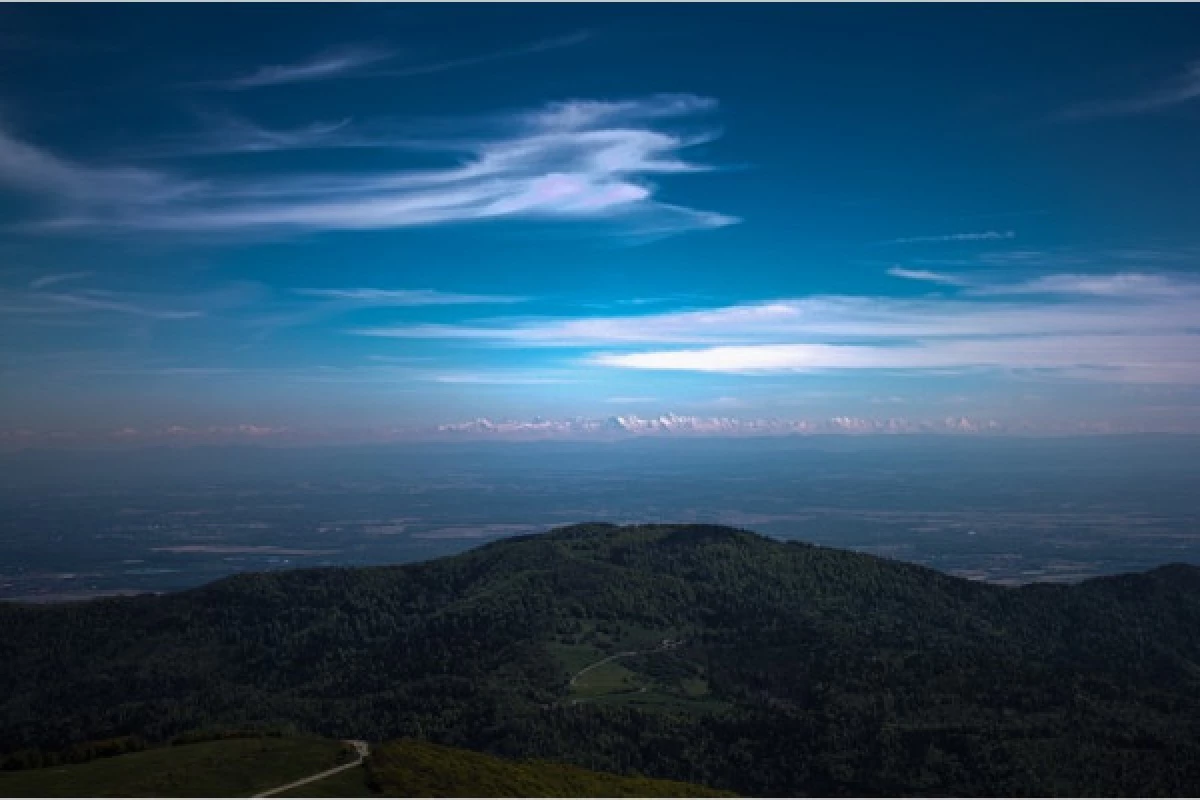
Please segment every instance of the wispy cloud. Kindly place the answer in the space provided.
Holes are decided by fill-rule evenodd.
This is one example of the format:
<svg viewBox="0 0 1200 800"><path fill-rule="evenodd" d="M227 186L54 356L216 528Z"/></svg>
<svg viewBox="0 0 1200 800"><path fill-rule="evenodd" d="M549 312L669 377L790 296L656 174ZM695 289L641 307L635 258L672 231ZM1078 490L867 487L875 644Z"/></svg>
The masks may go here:
<svg viewBox="0 0 1200 800"><path fill-rule="evenodd" d="M806 344L737 346L679 350L591 355L587 362L603 366L637 369L727 373L800 372L827 370L906 370L996 368L1011 370L1059 370L1077 377L1095 377L1125 380L1200 382L1200 359L1195 355L1200 337L1182 334L1176 335L1127 335L1049 336L1009 339L958 340L889 346Z"/></svg>
<svg viewBox="0 0 1200 800"><path fill-rule="evenodd" d="M100 205L114 202L127 207L147 206L181 197L198 187L188 182L175 180L153 171L129 166L107 167L86 166L59 157L33 145L21 141L0 128L0 186L27 193L54 197L73 204Z"/></svg>
<svg viewBox="0 0 1200 800"><path fill-rule="evenodd" d="M1061 121L1073 121L1107 117L1137 115L1157 112L1197 100L1200 96L1200 61L1193 61L1179 74L1163 85L1133 96L1111 100L1096 101L1074 105L1059 113L1056 118Z"/></svg>
<svg viewBox="0 0 1200 800"><path fill-rule="evenodd" d="M199 84L206 87L237 91L266 87L333 79L358 71L365 67L393 58L394 52L373 48L354 46L331 51L316 56L307 61L293 64L263 66L247 74L229 79Z"/></svg>
<svg viewBox="0 0 1200 800"><path fill-rule="evenodd" d="M1089 295L1121 298L1148 297L1164 297L1176 294L1180 291L1180 283L1164 275L1126 272L1107 274L1057 274L1038 276L1030 279L1014 281L999 281L931 271L895 267L886 271L889 275L904 279L926 282L963 289L965 294L980 296L1055 295Z"/></svg>
<svg viewBox="0 0 1200 800"><path fill-rule="evenodd" d="M206 127L198 132L168 137L157 144L136 149L137 156L149 158L166 158L237 153L261 153L282 151L367 146L382 143L350 135L352 120L348 118L334 121L318 121L294 129L280 130L267 128L245 119L226 113L203 112L197 115Z"/></svg>
<svg viewBox="0 0 1200 800"><path fill-rule="evenodd" d="M161 320L176 320L193 319L205 316L202 310L185 310L143 305L129 299L129 295L98 290L89 290L70 293L56 292L38 292L35 298L65 307L90 311L101 311Z"/></svg>
<svg viewBox="0 0 1200 800"><path fill-rule="evenodd" d="M478 55L430 62L377 71L373 74L389 77L408 77L433 74L460 68L479 65L526 55L530 55L580 44L590 38L590 34L584 30L569 35L543 40L519 47L506 49Z"/></svg>
<svg viewBox="0 0 1200 800"><path fill-rule="evenodd" d="M262 298L258 287L252 284L232 284L224 288L181 295L171 295L100 289L78 289L71 291L51 289L61 283L91 273L74 273L47 277L60 279L41 283L26 290L0 290L0 306L5 312L35 321L39 318L69 315L86 318L90 315L117 315L148 320L193 320L209 316L212 312L240 307Z"/></svg>
<svg viewBox="0 0 1200 800"><path fill-rule="evenodd" d="M1076 377L1122 381L1199 383L1200 379L1200 337L1194 323L1200 316L1200 284L1193 279L1124 274L1103 276L1049 275L1025 281L961 283L949 296L896 297L876 296L815 296L691 311L567 319L519 319L474 325L420 325L358 329L350 332L375 337L475 341L490 346L591 349L582 358L582 364L633 369L749 373L842 369L860 370L961 369L1049 370ZM640 350L644 345L658 345L660 349Z"/></svg>
<svg viewBox="0 0 1200 800"><path fill-rule="evenodd" d="M591 36L585 30L567 35L541 40L520 46L474 55L402 65L390 68L365 69L395 59L398 55L396 51L360 46L350 46L322 53L304 62L292 64L263 66L249 73L229 79L200 83L195 86L236 91L291 84L327 80L354 75L389 78L401 78L428 75L530 55L573 46L588 40Z"/></svg>
<svg viewBox="0 0 1200 800"><path fill-rule="evenodd" d="M684 160L682 151L713 136L684 136L664 129L669 120L713 109L713 101L688 95L665 95L615 102L574 101L492 122L492 136L449 136L426 146L460 156L460 165L445 168L346 173L341 175L291 173L243 178L218 176L193 181L166 173L132 168L95 168L78 165L7 136L0 137L0 184L39 193L59 203L58 213L39 224L45 229L130 229L181 232L290 232L382 229L512 217L524 218L614 220L633 232L666 232L719 227L739 221L732 216L660 202L651 176L703 172L709 167Z"/></svg>
<svg viewBox="0 0 1200 800"><path fill-rule="evenodd" d="M510 371L495 370L478 372L450 372L427 374L418 379L445 384L496 385L551 385L577 382L577 378L549 375L542 371Z"/></svg>
<svg viewBox="0 0 1200 800"><path fill-rule="evenodd" d="M412 306L468 305L479 304L512 304L526 302L530 299L522 296L507 295L469 294L446 292L430 289L390 289L368 288L347 288L343 289L295 289L296 294L354 304L403 307Z"/></svg>
<svg viewBox="0 0 1200 800"><path fill-rule="evenodd" d="M906 259L907 263L930 267L963 267L1026 271L1053 274L1063 272L1142 271L1150 269L1185 269L1200 260L1200 247L1175 245L1171 247L1052 248L1039 250L1027 249L994 250L945 258L922 257Z"/></svg>
<svg viewBox="0 0 1200 800"><path fill-rule="evenodd" d="M925 270L916 270L899 267L894 267L887 270L887 275L903 279L959 287L967 285L967 281L957 276Z"/></svg>
<svg viewBox="0 0 1200 800"><path fill-rule="evenodd" d="M1170 297L1178 294L1182 288L1180 283L1162 275L1135 273L1119 273L1107 275L1065 274L1042 276L1019 282L975 286L970 293L982 295L1018 295L1022 294L1045 295L1089 295L1118 298L1153 297ZM961 285L969 285L964 281Z"/></svg>
<svg viewBox="0 0 1200 800"><path fill-rule="evenodd" d="M886 241L885 244L932 243L945 242L987 241L1010 240L1016 237L1015 231L992 231L960 233L899 238Z"/></svg>
<svg viewBox="0 0 1200 800"><path fill-rule="evenodd" d="M29 283L29 288L34 290L43 289L50 286L61 283L80 279L93 274L88 271L77 271L75 272L52 274L45 275L35 279Z"/></svg>

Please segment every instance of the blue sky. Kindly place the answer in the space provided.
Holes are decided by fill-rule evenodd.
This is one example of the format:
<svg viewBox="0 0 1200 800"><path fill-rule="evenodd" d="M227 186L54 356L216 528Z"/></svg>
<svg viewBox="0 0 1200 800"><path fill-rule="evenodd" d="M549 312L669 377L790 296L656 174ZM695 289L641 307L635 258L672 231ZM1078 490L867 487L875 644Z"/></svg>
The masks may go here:
<svg viewBox="0 0 1200 800"><path fill-rule="evenodd" d="M1084 423L1123 429L1200 430L1200 158L1199 11L1189 6L633 6L361 6L7 6L0 45L0 428L10 436L232 429L340 430L433 425L468 419L680 414L753 418L988 419L1036 428Z"/></svg>

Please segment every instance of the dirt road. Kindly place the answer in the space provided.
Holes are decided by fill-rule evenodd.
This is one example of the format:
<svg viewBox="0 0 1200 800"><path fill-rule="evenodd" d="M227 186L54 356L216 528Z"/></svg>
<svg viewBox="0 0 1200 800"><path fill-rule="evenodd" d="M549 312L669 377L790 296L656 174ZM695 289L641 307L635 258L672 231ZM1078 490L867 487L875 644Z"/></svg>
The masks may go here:
<svg viewBox="0 0 1200 800"><path fill-rule="evenodd" d="M269 797L289 791L300 786L308 784L356 767L360 766L369 752L369 746L365 741L357 740L351 740L347 742L353 746L357 754L356 760L284 785L265 791L253 797Z"/></svg>

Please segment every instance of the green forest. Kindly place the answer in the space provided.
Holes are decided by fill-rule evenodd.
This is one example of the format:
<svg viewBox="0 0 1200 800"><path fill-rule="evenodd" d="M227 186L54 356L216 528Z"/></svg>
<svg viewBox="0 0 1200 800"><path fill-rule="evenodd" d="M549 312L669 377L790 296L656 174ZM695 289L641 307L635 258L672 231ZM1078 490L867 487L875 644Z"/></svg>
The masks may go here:
<svg viewBox="0 0 1200 800"><path fill-rule="evenodd" d="M690 782L748 795L1195 795L1200 784L1200 569L1181 565L1075 584L1007 588L958 579L922 567L720 527L578 525L541 535L505 539L454 557L407 566L243 574L186 592L44 607L0 604L0 754L7 769L41 766L97 740L160 742L195 729L278 726L313 735L381 741L403 737L515 759L553 760L592 770Z"/></svg>

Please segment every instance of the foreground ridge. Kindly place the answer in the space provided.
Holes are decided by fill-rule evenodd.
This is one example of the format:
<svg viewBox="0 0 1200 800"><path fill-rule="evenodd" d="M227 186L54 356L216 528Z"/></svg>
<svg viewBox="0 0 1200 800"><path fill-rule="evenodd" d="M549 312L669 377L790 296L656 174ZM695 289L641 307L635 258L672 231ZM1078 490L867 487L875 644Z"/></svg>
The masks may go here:
<svg viewBox="0 0 1200 800"><path fill-rule="evenodd" d="M159 739L202 726L280 723L325 736L379 741L408 736L509 757L551 759L610 772L682 780L752 795L839 794L1185 794L1200 783L1200 569L1179 565L1072 585L992 586L873 556L773 539L722 526L585 524L493 542L458 556L398 567L330 568L235 576L180 594L102 600L63 607L0 606L0 678L11 690L0 702L0 752L67 747L72 741L132 733Z"/></svg>

